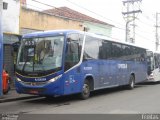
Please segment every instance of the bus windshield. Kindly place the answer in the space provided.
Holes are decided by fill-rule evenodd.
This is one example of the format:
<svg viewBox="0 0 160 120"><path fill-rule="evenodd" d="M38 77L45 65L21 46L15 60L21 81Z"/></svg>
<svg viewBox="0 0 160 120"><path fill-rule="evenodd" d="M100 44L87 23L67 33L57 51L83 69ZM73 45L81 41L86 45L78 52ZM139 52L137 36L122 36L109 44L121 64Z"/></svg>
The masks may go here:
<svg viewBox="0 0 160 120"><path fill-rule="evenodd" d="M19 50L17 61L17 67L16 65L17 70L19 70L23 72L31 72L29 73L37 72L41 72L46 71L55 70L62 67L62 58L64 42L64 36L52 36L54 37L50 37L32 38L24 38Z"/></svg>

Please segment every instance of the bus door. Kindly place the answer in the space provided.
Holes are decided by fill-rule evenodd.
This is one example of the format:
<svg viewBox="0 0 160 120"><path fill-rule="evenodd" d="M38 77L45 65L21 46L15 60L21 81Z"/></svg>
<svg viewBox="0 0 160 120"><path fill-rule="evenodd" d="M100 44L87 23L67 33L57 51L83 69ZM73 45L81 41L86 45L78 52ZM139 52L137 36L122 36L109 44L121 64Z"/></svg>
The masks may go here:
<svg viewBox="0 0 160 120"><path fill-rule="evenodd" d="M75 65L79 63L80 59L81 49L81 41L82 37L78 34L70 34L69 36L68 34L67 41L66 49L65 64L65 73L66 71L65 75L64 88L64 92L65 94L69 94L77 92L80 90L80 83L81 77L80 70L80 66L75 67Z"/></svg>

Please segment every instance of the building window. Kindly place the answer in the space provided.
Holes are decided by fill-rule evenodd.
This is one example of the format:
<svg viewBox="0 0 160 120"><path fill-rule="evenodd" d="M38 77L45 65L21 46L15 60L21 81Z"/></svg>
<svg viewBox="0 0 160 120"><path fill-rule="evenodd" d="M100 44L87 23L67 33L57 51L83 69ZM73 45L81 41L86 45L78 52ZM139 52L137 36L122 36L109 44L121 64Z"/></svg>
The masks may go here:
<svg viewBox="0 0 160 120"><path fill-rule="evenodd" d="M3 3L3 9L6 10L7 10L8 6L8 3L4 2Z"/></svg>

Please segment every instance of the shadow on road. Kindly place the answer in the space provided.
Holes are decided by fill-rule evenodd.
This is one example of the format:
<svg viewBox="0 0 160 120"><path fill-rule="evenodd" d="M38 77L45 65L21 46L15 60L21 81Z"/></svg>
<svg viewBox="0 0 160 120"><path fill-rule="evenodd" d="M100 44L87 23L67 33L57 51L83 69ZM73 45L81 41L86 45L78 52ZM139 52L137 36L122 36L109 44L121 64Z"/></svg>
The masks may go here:
<svg viewBox="0 0 160 120"><path fill-rule="evenodd" d="M140 85L150 85L148 86L155 85L159 85L160 83L160 81L156 82L144 82L137 84Z"/></svg>
<svg viewBox="0 0 160 120"><path fill-rule="evenodd" d="M81 101L78 96L77 94L75 95L71 95L56 97L45 98L45 97L38 98L25 101L23 101L28 103L35 104L39 104L54 105L58 107L58 106L69 105L74 101L74 102L79 101ZM121 86L119 87L111 88L101 89L103 90L98 90L91 92L90 98L88 99L96 98L94 97L99 97L104 95L108 95L112 94L117 93L128 91L128 92L131 91L133 90L130 90L125 86ZM142 87L148 87L154 85L152 86L156 85L159 85L159 83L149 82L145 82L141 83L140 83L136 85L135 84L135 89L132 89L134 90L138 89Z"/></svg>

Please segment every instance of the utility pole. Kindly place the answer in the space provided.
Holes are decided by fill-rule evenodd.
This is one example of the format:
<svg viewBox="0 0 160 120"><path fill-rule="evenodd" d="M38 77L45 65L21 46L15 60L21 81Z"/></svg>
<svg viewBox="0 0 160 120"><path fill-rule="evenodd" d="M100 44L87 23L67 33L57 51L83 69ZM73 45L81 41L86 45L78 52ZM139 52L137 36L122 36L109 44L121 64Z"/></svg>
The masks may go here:
<svg viewBox="0 0 160 120"><path fill-rule="evenodd" d="M127 1L122 1L124 6L126 10L127 11L123 12L122 13L126 22L126 36L125 41L128 42L135 43L135 25L136 27L135 22L136 17L137 19L136 15L139 15L137 14L142 12L140 9L140 4L142 0L125 0ZM132 38L130 35L130 30L131 32L130 26L131 28L130 23L133 22L132 25L133 29L132 30ZM137 7L139 8L135 9L135 5L139 6Z"/></svg>
<svg viewBox="0 0 160 120"><path fill-rule="evenodd" d="M3 94L2 92L3 90L2 83L2 79L3 65L3 38L2 25L2 16L3 6L3 2L4 1L0 0L0 96L4 95Z"/></svg>
<svg viewBox="0 0 160 120"><path fill-rule="evenodd" d="M156 27L155 25L156 29L156 37L155 35L156 39L156 43L155 41L156 47L156 51L158 51L159 44L159 40L158 29L160 26L158 25L158 21L159 17L158 19L159 16L158 16L160 13L156 13Z"/></svg>

